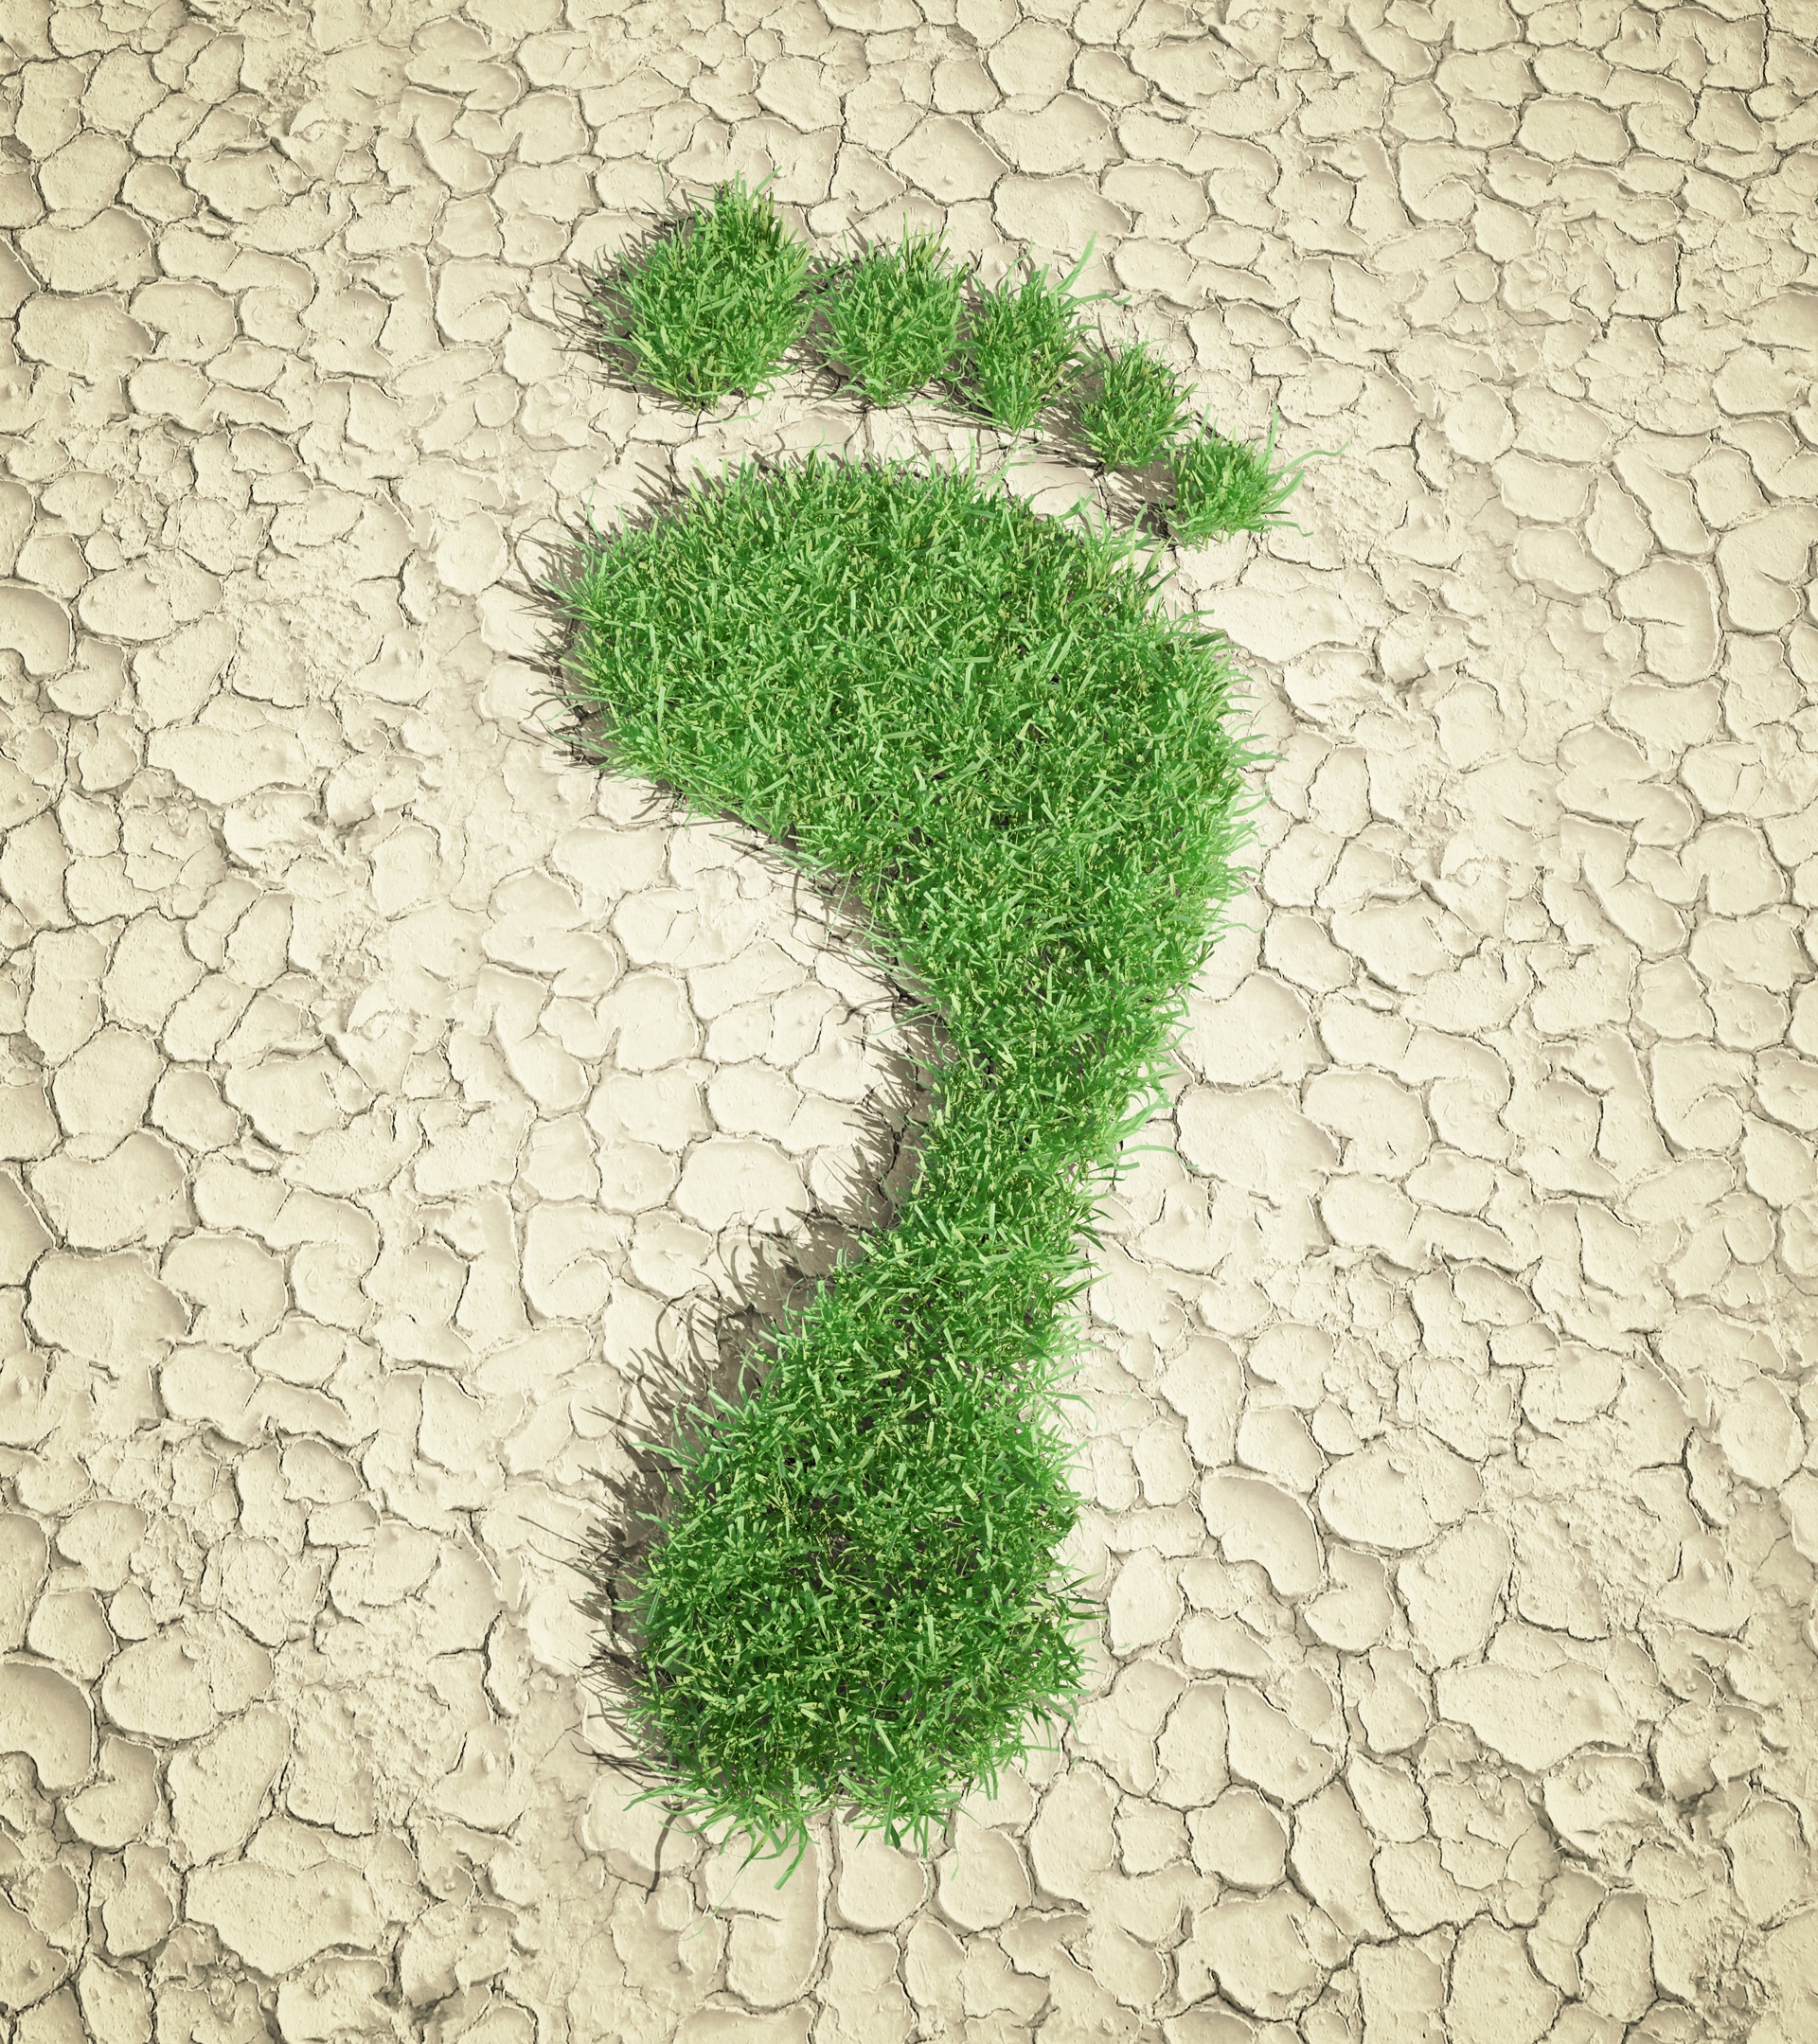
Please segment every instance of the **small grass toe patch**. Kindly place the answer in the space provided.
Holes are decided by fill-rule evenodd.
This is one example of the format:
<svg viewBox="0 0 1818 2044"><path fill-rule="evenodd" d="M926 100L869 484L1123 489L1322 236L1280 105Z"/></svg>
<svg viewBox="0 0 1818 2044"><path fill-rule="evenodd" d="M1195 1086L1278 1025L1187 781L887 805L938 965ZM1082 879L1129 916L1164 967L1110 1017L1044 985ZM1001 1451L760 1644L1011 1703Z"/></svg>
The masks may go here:
<svg viewBox="0 0 1818 2044"><path fill-rule="evenodd" d="M1344 450L1310 450L1277 470L1272 470L1276 423L1273 413L1267 439L1263 446L1231 441L1207 424L1197 437L1182 440L1169 458L1175 495L1168 521L1175 537L1187 545L1239 531L1260 532L1281 524L1300 528L1279 513L1304 477L1303 465L1312 458L1331 458Z"/></svg>
<svg viewBox="0 0 1818 2044"><path fill-rule="evenodd" d="M1059 394L1081 350L1081 308L1109 293L1075 299L1070 291L1090 258L1092 240L1067 277L1050 285L1045 265L1014 290L1007 278L982 294L971 314L961 348L963 392L1001 428L1013 434L1026 429Z"/></svg>
<svg viewBox="0 0 1818 2044"><path fill-rule="evenodd" d="M1184 390L1172 368L1150 354L1144 342L1117 350L1099 346L1088 350L1075 377L1078 419L1084 437L1096 459L1107 468L1145 469L1176 441L1187 414L1190 393Z"/></svg>
<svg viewBox="0 0 1818 2044"><path fill-rule="evenodd" d="M953 266L939 236L926 232L909 236L894 248L867 248L828 293L823 310L831 339L827 359L845 369L869 403L882 406L898 404L944 375L957 348L966 273Z"/></svg>
<svg viewBox="0 0 1818 2044"><path fill-rule="evenodd" d="M734 391L752 396L766 389L807 330L812 316L809 289L813 256L778 217L762 185L748 192L741 177L716 187L711 208L691 207L680 217L676 231L613 274L597 275L586 303L606 343L630 352L637 374L651 387L689 404L711 406Z"/></svg>

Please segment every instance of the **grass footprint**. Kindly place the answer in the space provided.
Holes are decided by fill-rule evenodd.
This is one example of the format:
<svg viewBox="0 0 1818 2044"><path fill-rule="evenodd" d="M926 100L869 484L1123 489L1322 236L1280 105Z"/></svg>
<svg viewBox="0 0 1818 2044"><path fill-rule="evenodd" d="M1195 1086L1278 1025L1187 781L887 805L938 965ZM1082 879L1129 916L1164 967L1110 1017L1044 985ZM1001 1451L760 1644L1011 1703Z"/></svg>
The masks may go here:
<svg viewBox="0 0 1818 2044"><path fill-rule="evenodd" d="M733 813L775 839L806 871L855 883L874 948L946 1024L918 1178L893 1225L820 1285L756 1397L692 1413L695 1446L655 1446L678 1470L672 1512L624 1612L644 1671L627 1715L685 1807L799 1860L812 1815L832 1805L926 1851L928 1827L1028 1746L1028 1728L1077 1700L1084 1662L1077 1628L1092 1610L1057 1560L1077 1516L1063 1446L1048 1426L1070 1347L1061 1309L1088 1286L1095 1198L1114 1178L1121 1146L1159 1098L1165 1048L1231 894L1245 752L1225 728L1234 677L1223 639L1151 606L1155 573L1123 566L1135 542L1043 518L966 469L932 475L810 456L805 464L698 486L669 522L601 543L558 595L572 622L571 695L603 719L602 766L667 784L699 813Z"/></svg>
<svg viewBox="0 0 1818 2044"><path fill-rule="evenodd" d="M1177 447L1170 460L1176 495L1168 522L1176 537L1186 545L1237 531L1261 531L1294 523L1281 516L1282 507L1303 479L1302 465L1312 458L1330 458L1345 450L1310 450L1274 471L1271 466L1274 447L1275 422L1274 413L1264 446L1234 442L1206 427L1197 438Z"/></svg>
<svg viewBox="0 0 1818 2044"><path fill-rule="evenodd" d="M1108 293L1076 300L1069 291L1089 259L1094 238L1089 238L1078 262L1066 277L1050 287L1045 265L1013 291L1007 278L983 295L972 315L961 349L965 389L1000 428L1014 434L1026 428L1061 390L1081 355L1080 307Z"/></svg>
<svg viewBox="0 0 1818 2044"><path fill-rule="evenodd" d="M928 1829L1078 1697L1086 1604L1058 1567L1078 1513L1052 1415L1069 1348L1060 1311L1087 1286L1094 1201L1160 1091L1161 1057L1231 894L1242 769L1260 760L1230 738L1228 642L1151 608L1155 574L1124 572L1133 542L1068 529L962 471L932 475L810 459L699 487L668 524L597 545L557 596L570 618L572 696L602 718L601 765L667 784L697 812L735 814L864 900L874 948L946 1024L918 1179L892 1226L816 1289L755 1397L684 1414L693 1446L649 1444L677 1470L671 1513L629 1604L615 1608L638 1645L632 1727L680 1807L800 1857L812 1815L831 1805L925 1850ZM823 270L740 179L593 298L652 387L699 405L766 387L823 306L833 362L868 402L889 405L942 380L1006 432L1019 433L1066 392L1091 452L1108 469L1168 461L1175 488L1167 524L1182 543L1275 525L1310 454L1274 470L1274 422L1259 450L1193 419L1175 372L1143 347L1084 347L1073 272L985 292L961 320L966 277L927 232Z"/></svg>
<svg viewBox="0 0 1818 2044"><path fill-rule="evenodd" d="M1187 396L1166 363L1151 357L1142 343L1117 350L1100 345L1087 351L1073 380L1082 434L1096 457L1107 467L1145 468L1178 440L1187 411Z"/></svg>

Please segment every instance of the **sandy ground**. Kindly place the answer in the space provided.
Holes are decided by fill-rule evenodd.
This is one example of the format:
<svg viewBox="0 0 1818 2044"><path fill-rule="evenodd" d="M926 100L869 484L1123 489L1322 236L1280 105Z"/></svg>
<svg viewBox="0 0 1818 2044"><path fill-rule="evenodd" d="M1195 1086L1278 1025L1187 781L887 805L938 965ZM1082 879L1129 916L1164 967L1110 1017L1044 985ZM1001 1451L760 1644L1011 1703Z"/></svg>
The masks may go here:
<svg viewBox="0 0 1818 2044"><path fill-rule="evenodd" d="M8 5L0 146L0 2039L899 2044L899 2039L1801 2044L1817 2036L1818 1564L1818 640L1808 580L1818 526L1818 6L1359 2L1347 9L1011 0L658 0ZM791 1887L642 1806L593 1690L573 1557L691 1300L740 1297L757 1223L828 1242L889 1170L891 993L850 943L816 928L761 850L653 821L561 742L519 585L589 504L602 524L747 451L964 449L936 412L863 416L803 366L760 405L703 418L634 394L579 346L574 268L646 235L665 191L776 167L775 198L822 249L930 222L994 281L1024 250L1132 299L1106 330L1159 341L1223 428L1347 452L1311 466L1293 530L1165 558L1242 649L1270 767L1249 892L1195 1000L1172 1101L1110 1213L1092 1316L1076 1561L1106 1602L1094 1694L1062 1743L971 1802L930 1863L826 1822ZM1059 515L1093 478L1026 443L1010 485Z"/></svg>

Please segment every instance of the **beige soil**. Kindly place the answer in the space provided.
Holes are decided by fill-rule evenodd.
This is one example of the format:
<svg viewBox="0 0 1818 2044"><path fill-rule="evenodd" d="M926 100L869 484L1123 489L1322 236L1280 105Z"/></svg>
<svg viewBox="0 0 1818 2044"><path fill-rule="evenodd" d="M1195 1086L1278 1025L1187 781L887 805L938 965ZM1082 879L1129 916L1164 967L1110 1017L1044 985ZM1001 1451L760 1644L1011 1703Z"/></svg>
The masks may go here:
<svg viewBox="0 0 1818 2044"><path fill-rule="evenodd" d="M1818 1661L1810 1620L1818 1537L1818 641L1809 585L1818 522L1818 4L1269 5L989 0L514 0L5 4L0 94L0 2035L20 2044L375 2037L503 2044L898 2044L903 2039L1364 2044L1808 2044L1818 2035ZM791 1887L626 1799L568 1559L619 1460L615 1427L658 1426L634 1387L695 1293L739 1294L754 1225L826 1239L888 1170L889 990L850 942L818 930L760 849L650 821L556 738L522 581L588 506L602 523L745 451L963 449L964 432L930 408L866 418L801 367L761 404L701 418L634 393L577 341L574 269L645 234L665 191L771 169L789 220L821 247L935 222L994 281L1022 252L1132 298L1107 330L1160 343L1225 430L1348 452L1310 467L1292 530L1170 555L1173 605L1205 604L1243 650L1270 767L1251 891L1195 999L1172 1105L1111 1210L1093 1310L1077 1562L1106 1602L1094 1694L1063 1742L970 1803L929 1864L826 1822ZM1057 515L1095 486L1085 468L984 435L985 466Z"/></svg>

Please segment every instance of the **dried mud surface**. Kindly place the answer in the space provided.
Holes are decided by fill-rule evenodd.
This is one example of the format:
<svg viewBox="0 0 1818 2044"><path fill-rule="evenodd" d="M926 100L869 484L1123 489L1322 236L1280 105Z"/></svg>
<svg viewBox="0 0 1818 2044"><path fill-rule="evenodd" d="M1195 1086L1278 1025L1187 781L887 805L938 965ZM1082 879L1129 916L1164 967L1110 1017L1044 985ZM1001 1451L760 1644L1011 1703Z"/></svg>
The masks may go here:
<svg viewBox="0 0 1818 2044"><path fill-rule="evenodd" d="M1818 525L1818 6L1358 2L1347 9L998 0L92 6L0 7L0 2035L20 2044L375 2037L514 2044L895 2044L909 2038L1401 2044L1801 2044L1818 2035L1818 1667L1810 1615L1818 1541L1818 643L1809 581ZM665 193L776 166L775 198L820 247L936 222L993 281L1024 249L1120 292L1225 428L1348 452L1312 466L1291 530L1187 553L1167 601L1207 604L1242 649L1272 765L1249 893L1195 1000L1171 1105L1112 1208L1093 1319L1077 1549L1107 1606L1094 1694L1062 1743L967 1806L929 1864L827 1822L791 1886L628 1800L569 1561L691 1297L733 1296L755 1225L827 1244L890 1191L890 990L852 945L815 927L759 848L650 820L556 736L521 583L589 506L602 522L740 453L963 447L936 410L864 417L804 364L746 416L684 414L589 357L569 311L576 268L644 235ZM1009 480L1058 515L1094 481L1048 444Z"/></svg>

